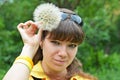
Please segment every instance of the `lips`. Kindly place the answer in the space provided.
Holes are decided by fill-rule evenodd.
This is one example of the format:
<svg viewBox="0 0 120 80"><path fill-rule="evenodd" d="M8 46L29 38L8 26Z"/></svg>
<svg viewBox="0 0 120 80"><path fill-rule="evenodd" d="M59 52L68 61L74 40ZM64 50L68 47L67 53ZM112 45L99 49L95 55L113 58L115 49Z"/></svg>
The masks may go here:
<svg viewBox="0 0 120 80"><path fill-rule="evenodd" d="M66 61L64 60L62 60L54 59L54 62L59 65L64 65Z"/></svg>

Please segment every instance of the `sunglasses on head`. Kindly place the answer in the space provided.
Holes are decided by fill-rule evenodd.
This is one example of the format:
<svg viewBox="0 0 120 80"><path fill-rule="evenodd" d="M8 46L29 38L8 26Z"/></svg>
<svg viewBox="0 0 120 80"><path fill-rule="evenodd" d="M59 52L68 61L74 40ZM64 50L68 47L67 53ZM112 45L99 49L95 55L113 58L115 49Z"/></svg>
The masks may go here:
<svg viewBox="0 0 120 80"><path fill-rule="evenodd" d="M82 17L77 16L79 15L74 14L70 14L63 12L61 12L61 16L63 21L67 19L69 19L73 21L78 24L78 25L83 26L83 22L81 18Z"/></svg>

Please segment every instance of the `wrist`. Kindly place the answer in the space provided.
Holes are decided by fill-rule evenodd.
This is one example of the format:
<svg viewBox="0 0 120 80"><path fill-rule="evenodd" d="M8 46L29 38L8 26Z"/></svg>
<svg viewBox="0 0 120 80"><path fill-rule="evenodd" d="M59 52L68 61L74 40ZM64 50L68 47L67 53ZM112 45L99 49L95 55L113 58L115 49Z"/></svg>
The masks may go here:
<svg viewBox="0 0 120 80"><path fill-rule="evenodd" d="M26 44L23 46L23 47L22 51L20 55L21 56L27 56L31 58L32 60L38 48L36 47L30 46Z"/></svg>

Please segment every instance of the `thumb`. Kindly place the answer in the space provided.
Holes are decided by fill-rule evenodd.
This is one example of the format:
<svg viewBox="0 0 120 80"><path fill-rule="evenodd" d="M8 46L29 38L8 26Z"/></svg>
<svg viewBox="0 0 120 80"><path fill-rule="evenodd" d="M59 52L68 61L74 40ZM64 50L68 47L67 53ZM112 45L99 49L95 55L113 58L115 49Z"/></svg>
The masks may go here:
<svg viewBox="0 0 120 80"><path fill-rule="evenodd" d="M28 38L27 37L26 33L25 35L24 26L25 26L24 23L19 23L21 24L18 24L17 28L23 40L24 37Z"/></svg>
<svg viewBox="0 0 120 80"><path fill-rule="evenodd" d="M23 33L23 29L24 23L19 23L21 24L18 24L17 28L21 35Z"/></svg>

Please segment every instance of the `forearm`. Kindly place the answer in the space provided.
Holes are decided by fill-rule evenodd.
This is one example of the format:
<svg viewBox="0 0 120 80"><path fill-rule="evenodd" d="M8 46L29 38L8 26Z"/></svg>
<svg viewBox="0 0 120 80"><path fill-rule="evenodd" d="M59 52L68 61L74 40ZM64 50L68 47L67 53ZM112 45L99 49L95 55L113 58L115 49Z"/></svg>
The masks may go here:
<svg viewBox="0 0 120 80"><path fill-rule="evenodd" d="M12 66L4 77L3 80L28 80L29 78L30 72L27 66L21 63L16 63L12 65Z"/></svg>
<svg viewBox="0 0 120 80"><path fill-rule="evenodd" d="M33 64L32 60L34 56L35 55L38 48L40 44L41 39L42 29L39 29L37 35L36 33L37 29L38 29L34 22L30 21L26 21L28 22L18 24L17 29L18 27L18 31L19 31L23 41L24 45L24 46L20 55L19 55L20 57L16 59L12 66L6 74L3 79L4 80L28 80L30 75L30 72L32 68Z"/></svg>
<svg viewBox="0 0 120 80"><path fill-rule="evenodd" d="M27 65L24 64L20 62L14 62L12 66L4 77L3 80L28 80L30 75L30 70ZM33 58L35 53L36 53L36 50L34 50L35 48L34 49L31 47L27 45L26 44L23 48L21 53L20 56L26 56L32 59ZM33 55L33 53L34 53L34 54Z"/></svg>

